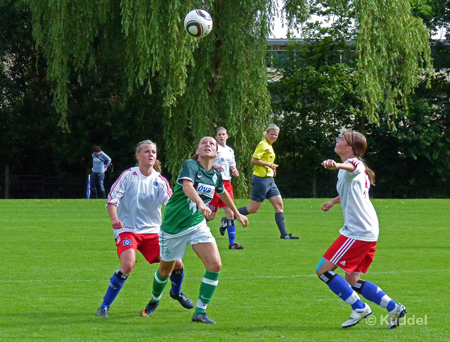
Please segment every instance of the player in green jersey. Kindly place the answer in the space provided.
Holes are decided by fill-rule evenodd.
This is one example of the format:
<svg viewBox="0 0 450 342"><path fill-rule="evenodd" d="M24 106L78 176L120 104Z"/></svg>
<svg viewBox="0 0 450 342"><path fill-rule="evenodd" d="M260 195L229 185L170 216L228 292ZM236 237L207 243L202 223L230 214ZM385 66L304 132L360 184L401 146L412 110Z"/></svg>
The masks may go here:
<svg viewBox="0 0 450 342"><path fill-rule="evenodd" d="M142 312L140 316L151 317L159 304L163 291L174 268L175 261L184 257L187 244L189 244L202 261L206 269L200 288L196 309L192 321L210 324L216 324L206 316L206 308L210 301L218 284L219 275L222 265L218 247L204 218L212 214L208 204L212 199L215 193L219 194L220 199L232 210L237 219L244 227L248 225L248 219L237 210L228 192L224 190L221 173L211 166L218 153L217 141L211 137L204 137L200 141L194 157L190 160L184 162L174 189L174 193L166 206L165 213L159 237L161 262L153 282L152 298Z"/></svg>

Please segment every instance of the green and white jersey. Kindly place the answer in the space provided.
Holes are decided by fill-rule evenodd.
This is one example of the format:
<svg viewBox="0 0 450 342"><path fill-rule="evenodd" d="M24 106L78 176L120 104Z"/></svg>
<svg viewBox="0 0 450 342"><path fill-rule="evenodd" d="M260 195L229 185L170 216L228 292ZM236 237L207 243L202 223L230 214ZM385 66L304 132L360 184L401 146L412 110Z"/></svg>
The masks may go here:
<svg viewBox="0 0 450 342"><path fill-rule="evenodd" d="M220 172L213 167L208 171L201 166L198 161L190 159L184 162L180 171L174 190L174 192L166 207L161 229L163 231L170 234L176 234L200 223L205 219L198 209L197 204L187 197L184 192L182 186L185 179L193 182L194 188L203 201L207 205L212 199L215 192L220 193L224 192L222 177Z"/></svg>

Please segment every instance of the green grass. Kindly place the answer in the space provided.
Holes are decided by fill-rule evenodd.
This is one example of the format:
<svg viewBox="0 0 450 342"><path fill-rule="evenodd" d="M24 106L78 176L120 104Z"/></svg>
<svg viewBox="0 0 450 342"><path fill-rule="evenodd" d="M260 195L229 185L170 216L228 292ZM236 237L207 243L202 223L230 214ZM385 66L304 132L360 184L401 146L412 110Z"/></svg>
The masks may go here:
<svg viewBox="0 0 450 342"><path fill-rule="evenodd" d="M208 308L208 315L218 323L214 326L191 323L192 311L184 309L165 293L154 317L142 318L138 315L150 298L152 281L157 265L149 265L139 253L135 269L111 308L108 319L94 316L113 273L119 266L108 214L102 200L0 200L1 251L0 302L0 340L5 341L304 341L448 341L449 308L450 261L450 200L373 200L380 222L380 237L374 263L364 278L380 286L389 296L407 306L410 323L389 332L379 321L387 311L371 303L375 325L364 322L346 331L339 326L350 315L350 307L332 293L315 275L315 268L322 255L337 236L342 223L342 213L339 205L327 213L320 211L321 199L285 199L287 231L301 237L299 241L280 241L272 206L267 201L258 213L249 216L250 224L248 228L237 227L237 242L246 248L240 251L227 250L227 238L220 235L218 227L223 211L210 224L221 252L223 264L218 288ZM183 290L195 303L204 271L204 266L189 247L184 260L186 273ZM249 200L237 200L237 206L247 205ZM427 324L417 325L426 318Z"/></svg>

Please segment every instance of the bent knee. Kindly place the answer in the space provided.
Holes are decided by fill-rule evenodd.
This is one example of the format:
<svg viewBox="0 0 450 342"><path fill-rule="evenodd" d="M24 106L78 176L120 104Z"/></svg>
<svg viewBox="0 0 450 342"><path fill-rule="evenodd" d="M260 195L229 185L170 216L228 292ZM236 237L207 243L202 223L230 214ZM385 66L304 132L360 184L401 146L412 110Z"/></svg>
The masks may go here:
<svg viewBox="0 0 450 342"><path fill-rule="evenodd" d="M178 270L182 269L184 265L183 264L182 260L180 259L179 259L175 261L174 270Z"/></svg>
<svg viewBox="0 0 450 342"><path fill-rule="evenodd" d="M257 213L259 209L259 207L257 208L252 208L248 209L248 213L250 214Z"/></svg>
<svg viewBox="0 0 450 342"><path fill-rule="evenodd" d="M208 271L216 273L219 273L222 267L222 263L220 262L212 264L207 268Z"/></svg>
<svg viewBox="0 0 450 342"><path fill-rule="evenodd" d="M129 275L133 270L135 263L124 263L126 264L121 265L120 269L122 273Z"/></svg>

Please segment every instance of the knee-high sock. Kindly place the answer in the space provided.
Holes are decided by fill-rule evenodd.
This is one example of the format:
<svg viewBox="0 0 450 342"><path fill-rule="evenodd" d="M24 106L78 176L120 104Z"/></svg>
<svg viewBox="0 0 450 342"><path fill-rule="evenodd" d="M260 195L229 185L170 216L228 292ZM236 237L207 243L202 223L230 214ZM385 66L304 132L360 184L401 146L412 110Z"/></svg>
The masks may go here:
<svg viewBox="0 0 450 342"><path fill-rule="evenodd" d="M229 245L231 246L234 245L235 241L236 233L236 229L234 220L227 220L227 229L229 241Z"/></svg>
<svg viewBox="0 0 450 342"><path fill-rule="evenodd" d="M275 219L279 230L282 237L286 236L287 234L286 228L285 225L285 217L283 212L279 213L275 213Z"/></svg>
<svg viewBox="0 0 450 342"><path fill-rule="evenodd" d="M170 277L171 283L171 293L175 295L179 294L183 291L181 291L182 284L184 277L184 268L183 268L179 270L174 270Z"/></svg>
<svg viewBox="0 0 450 342"><path fill-rule="evenodd" d="M345 279L341 276L332 271L327 271L318 277L327 284L331 291L332 291L343 300L348 304L352 305L352 309L357 309L364 308L365 304L361 301L359 297L353 289Z"/></svg>
<svg viewBox="0 0 450 342"><path fill-rule="evenodd" d="M205 312L208 304L209 304L218 284L219 273L212 272L206 271L200 287L199 295L196 307L195 314Z"/></svg>
<svg viewBox="0 0 450 342"><path fill-rule="evenodd" d="M113 275L110 280L110 282L106 293L103 299L102 306L109 307L113 302L119 293L128 277L128 275L124 274L118 270L113 274Z"/></svg>
<svg viewBox="0 0 450 342"><path fill-rule="evenodd" d="M246 216L249 214L247 207L242 207L238 209L239 213Z"/></svg>
<svg viewBox="0 0 450 342"><path fill-rule="evenodd" d="M359 293L367 299L375 303L388 310L388 311L392 311L395 307L395 302L388 296L376 285L370 282L361 279L352 286L354 290Z"/></svg>
<svg viewBox="0 0 450 342"><path fill-rule="evenodd" d="M163 292L165 287L167 283L168 278L163 278L158 270L155 274L155 276L153 281L152 298L151 300L154 302L159 303Z"/></svg>

